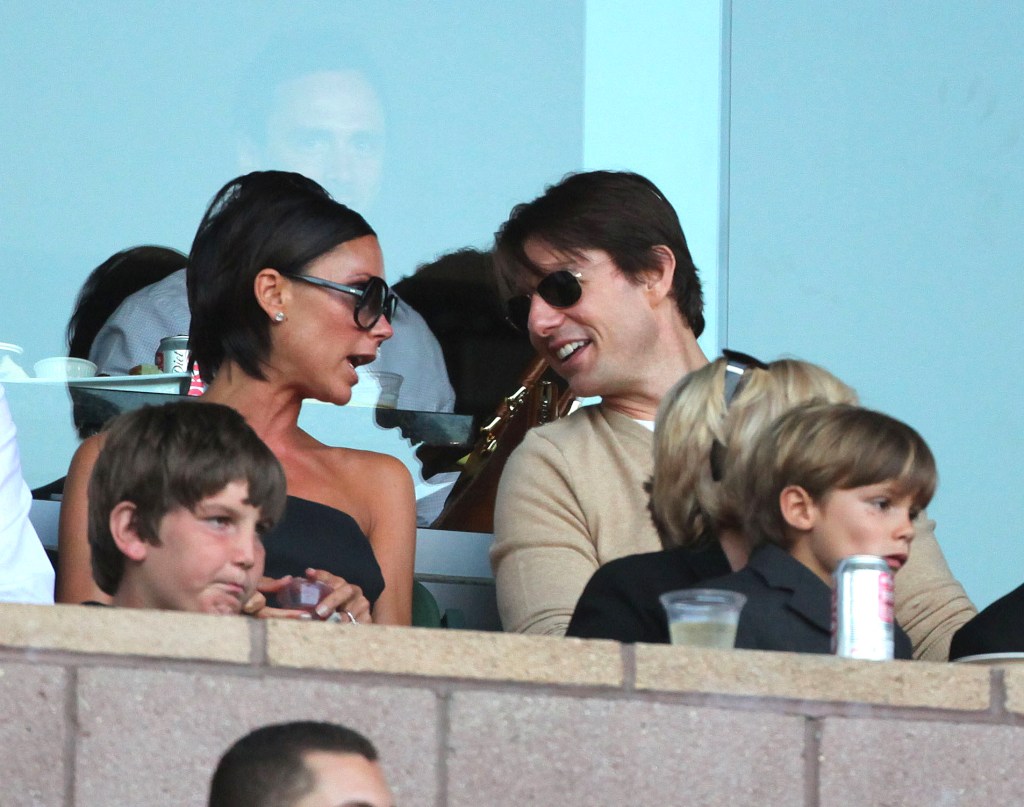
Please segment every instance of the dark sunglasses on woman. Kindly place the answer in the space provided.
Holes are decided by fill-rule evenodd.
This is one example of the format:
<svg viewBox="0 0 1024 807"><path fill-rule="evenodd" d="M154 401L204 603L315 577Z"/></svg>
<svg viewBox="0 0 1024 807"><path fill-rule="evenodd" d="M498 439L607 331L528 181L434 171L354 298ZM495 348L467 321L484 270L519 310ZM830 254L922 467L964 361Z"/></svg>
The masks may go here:
<svg viewBox="0 0 1024 807"><path fill-rule="evenodd" d="M362 330L368 331L372 329L383 315L391 324L398 302L397 297L382 278L372 277L361 287L340 284L317 277L305 275L288 275L291 279L301 281L316 286L348 294L357 298L354 310L355 325Z"/></svg>
<svg viewBox="0 0 1024 807"><path fill-rule="evenodd" d="M583 274L567 270L559 270L546 275L538 284L535 291L547 304L555 308L568 308L578 302L582 294L582 289L579 279ZM507 320L516 330L527 332L532 295L522 294L511 298L506 302Z"/></svg>

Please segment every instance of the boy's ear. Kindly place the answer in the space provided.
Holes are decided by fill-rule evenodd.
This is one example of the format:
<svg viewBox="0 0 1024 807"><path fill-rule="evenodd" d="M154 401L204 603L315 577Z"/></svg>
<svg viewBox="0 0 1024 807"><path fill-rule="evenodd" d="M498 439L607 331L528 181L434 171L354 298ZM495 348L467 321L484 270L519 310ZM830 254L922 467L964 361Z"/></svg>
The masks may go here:
<svg viewBox="0 0 1024 807"><path fill-rule="evenodd" d="M271 268L264 268L254 277L254 293L258 303L272 320L278 313L286 309L290 293L286 279L278 270Z"/></svg>
<svg viewBox="0 0 1024 807"><path fill-rule="evenodd" d="M809 530L814 526L816 514L816 506L814 500L804 488L796 485L791 485L784 488L779 494L779 505L781 514L787 525L796 530L805 531Z"/></svg>
<svg viewBox="0 0 1024 807"><path fill-rule="evenodd" d="M655 258L655 262L653 266L642 271L643 283L654 303L672 294L674 274L676 267L675 255L667 245L657 245L652 248L652 252Z"/></svg>
<svg viewBox="0 0 1024 807"><path fill-rule="evenodd" d="M143 540L137 529L137 508L134 503L127 501L121 501L111 511L109 522L110 530L115 543L120 551L131 561L142 562L146 558L150 544Z"/></svg>

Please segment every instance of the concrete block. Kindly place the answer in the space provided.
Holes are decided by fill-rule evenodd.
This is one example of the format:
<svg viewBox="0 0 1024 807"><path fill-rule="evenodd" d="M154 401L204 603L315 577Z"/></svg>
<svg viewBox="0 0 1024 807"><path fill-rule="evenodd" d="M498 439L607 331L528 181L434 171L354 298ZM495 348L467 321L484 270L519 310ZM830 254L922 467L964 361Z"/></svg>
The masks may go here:
<svg viewBox="0 0 1024 807"><path fill-rule="evenodd" d="M435 694L425 689L348 684L342 680L225 675L206 670L179 672L94 668L80 671L79 735L76 774L77 807L137 807L144 804L204 807L210 777L221 754L237 739L258 725L295 720L322 720L341 723L364 733L375 743L398 804L435 804L437 788L438 706Z"/></svg>
<svg viewBox="0 0 1024 807"><path fill-rule="evenodd" d="M65 762L64 755L68 729L66 717L66 696L67 676L62 668L41 664L0 662L0 803L6 807L65 807Z"/></svg>
<svg viewBox="0 0 1024 807"><path fill-rule="evenodd" d="M638 644L636 648L636 685L638 689L742 695L838 702L857 702L898 706L969 710L986 710L990 703L989 672L984 668L918 661L874 662L854 661L823 655L740 650L722 650Z"/></svg>
<svg viewBox="0 0 1024 807"><path fill-rule="evenodd" d="M607 699L477 692L455 693L450 706L448 773L448 806L469 807L533 804L550 805L712 805L770 804L775 807L804 806L804 718L774 714Z"/></svg>
<svg viewBox="0 0 1024 807"><path fill-rule="evenodd" d="M135 609L123 609L69 605L5 605L0 606L0 646L106 654L247 663L250 657L250 618Z"/></svg>
<svg viewBox="0 0 1024 807"><path fill-rule="evenodd" d="M940 805L944 807L990 807L1024 803L1024 778L1021 774L1021 760L1024 756L1024 726L963 724L954 722L828 718L823 721L820 745L820 807L903 807L907 805Z"/></svg>
<svg viewBox="0 0 1024 807"><path fill-rule="evenodd" d="M1003 668L1004 683L1006 695L1006 709L1024 715L1024 665L1008 665Z"/></svg>
<svg viewBox="0 0 1024 807"><path fill-rule="evenodd" d="M331 624L277 620L267 623L267 651L270 664L278 666L347 671L369 671L398 674L503 681L595 686L621 686L623 675L620 646L614 642L469 631L374 627L368 628Z"/></svg>

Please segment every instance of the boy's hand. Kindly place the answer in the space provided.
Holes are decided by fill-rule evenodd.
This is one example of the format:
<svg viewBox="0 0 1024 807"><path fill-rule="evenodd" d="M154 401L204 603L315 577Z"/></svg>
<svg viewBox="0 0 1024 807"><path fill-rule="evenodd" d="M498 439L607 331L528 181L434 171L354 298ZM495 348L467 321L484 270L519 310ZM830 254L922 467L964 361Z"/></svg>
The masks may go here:
<svg viewBox="0 0 1024 807"><path fill-rule="evenodd" d="M310 619L309 613L301 610L275 608L267 605L266 594L275 594L290 584L294 578L290 575L277 579L263 576L257 585L257 589L242 608L242 613L260 618L277 618Z"/></svg>

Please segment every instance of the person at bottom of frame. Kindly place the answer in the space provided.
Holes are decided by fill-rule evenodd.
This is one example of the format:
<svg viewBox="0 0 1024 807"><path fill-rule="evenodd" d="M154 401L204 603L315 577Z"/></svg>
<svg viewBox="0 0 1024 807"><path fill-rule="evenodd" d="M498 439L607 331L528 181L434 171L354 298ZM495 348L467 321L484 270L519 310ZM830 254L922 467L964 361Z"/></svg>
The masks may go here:
<svg viewBox="0 0 1024 807"><path fill-rule="evenodd" d="M208 807L393 807L394 802L379 763L376 749L366 737L347 727L324 722L299 721L259 727L237 741L220 759L211 782Z"/></svg>

